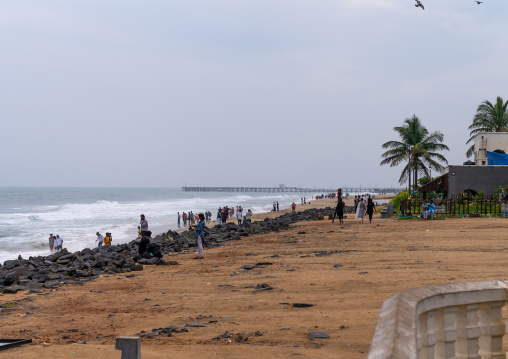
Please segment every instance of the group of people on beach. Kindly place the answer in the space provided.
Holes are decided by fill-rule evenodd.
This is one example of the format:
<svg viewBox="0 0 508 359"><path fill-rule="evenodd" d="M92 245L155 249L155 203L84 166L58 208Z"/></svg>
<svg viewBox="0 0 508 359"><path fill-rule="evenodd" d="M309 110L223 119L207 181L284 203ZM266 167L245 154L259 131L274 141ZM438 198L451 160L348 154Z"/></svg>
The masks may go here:
<svg viewBox="0 0 508 359"><path fill-rule="evenodd" d="M63 243L63 239L58 235L54 236L53 234L50 234L49 239L49 244L50 252L57 252L61 250L62 250Z"/></svg>
<svg viewBox="0 0 508 359"><path fill-rule="evenodd" d="M217 212L217 218L218 224L223 224L227 223L227 220L231 218L236 218L239 224L247 222L251 222L252 212L249 208L244 217L244 209L240 206L236 206L236 213L235 211L235 207L230 208L227 206L224 207L220 207Z"/></svg>
<svg viewBox="0 0 508 359"><path fill-rule="evenodd" d="M364 217L366 213L369 217L369 223L371 223L373 214L376 209L375 205L370 195L369 194L367 199L365 196L367 195L358 195L354 197L355 215L355 219L359 220L363 225L364 221Z"/></svg>
<svg viewBox="0 0 508 359"><path fill-rule="evenodd" d="M335 193L328 193L327 195L323 194L315 196L315 198L316 200L328 198L326 199L333 199L335 198L337 194ZM314 200L314 197L313 198Z"/></svg>
<svg viewBox="0 0 508 359"><path fill-rule="evenodd" d="M111 246L112 238L112 236L110 232L106 232L106 235L104 236L101 235L100 232L97 232L96 235L97 237L96 242L98 243L98 247L100 247L104 245L107 246Z"/></svg>
<svg viewBox="0 0 508 359"><path fill-rule="evenodd" d="M181 228L181 221L183 221L184 228L185 227L187 227L187 223L189 226L199 222L199 215L195 215L192 210L186 213L184 210L180 216L180 212L177 212L177 222L178 228ZM206 222L207 221L211 220L212 215L211 212L207 211L204 214Z"/></svg>

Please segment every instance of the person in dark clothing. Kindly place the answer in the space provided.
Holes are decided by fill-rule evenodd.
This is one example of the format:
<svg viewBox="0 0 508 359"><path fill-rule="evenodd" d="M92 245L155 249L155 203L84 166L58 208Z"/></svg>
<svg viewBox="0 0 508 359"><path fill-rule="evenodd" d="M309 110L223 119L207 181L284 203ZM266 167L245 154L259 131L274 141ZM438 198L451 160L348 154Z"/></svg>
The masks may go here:
<svg viewBox="0 0 508 359"><path fill-rule="evenodd" d="M336 207L336 215L339 219L340 222L338 223L342 224L344 223L343 220L344 211L345 203L343 202L341 197L340 196Z"/></svg>
<svg viewBox="0 0 508 359"><path fill-rule="evenodd" d="M369 223L371 223L373 214L376 209L376 208L371 198L369 197L368 199L367 208L366 210L369 217Z"/></svg>
<svg viewBox="0 0 508 359"><path fill-rule="evenodd" d="M149 243L150 243L151 233L151 231L146 231L139 243L139 245L138 252L140 256L142 256L144 252L145 253Z"/></svg>

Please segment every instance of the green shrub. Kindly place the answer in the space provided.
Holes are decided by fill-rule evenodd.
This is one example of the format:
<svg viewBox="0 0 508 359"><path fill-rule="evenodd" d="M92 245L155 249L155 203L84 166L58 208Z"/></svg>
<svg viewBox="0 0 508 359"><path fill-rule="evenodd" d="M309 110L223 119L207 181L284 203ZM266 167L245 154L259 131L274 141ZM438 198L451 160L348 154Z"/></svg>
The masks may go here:
<svg viewBox="0 0 508 359"><path fill-rule="evenodd" d="M391 202L393 202L394 208L394 212L397 213L398 213L401 204L401 200L408 197L408 192L405 190L393 198L392 198Z"/></svg>

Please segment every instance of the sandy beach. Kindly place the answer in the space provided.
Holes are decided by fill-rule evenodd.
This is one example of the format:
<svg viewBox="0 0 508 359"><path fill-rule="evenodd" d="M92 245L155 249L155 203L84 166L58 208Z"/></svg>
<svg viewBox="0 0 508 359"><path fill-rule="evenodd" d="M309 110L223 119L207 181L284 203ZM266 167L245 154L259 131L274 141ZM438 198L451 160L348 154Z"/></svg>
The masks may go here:
<svg viewBox="0 0 508 359"><path fill-rule="evenodd" d="M106 275L82 285L65 286L35 294L20 293L0 296L2 318L0 332L1 338L33 338L33 344L7 350L0 355L11 358L120 358L120 352L114 349L116 336L131 335L173 325L188 329L168 337L159 336L142 339L142 358L195 358L200 356L218 358L298 357L315 358L363 358L367 355L382 301L403 290L429 284L505 279L504 264L507 254L505 233L506 221L500 218L473 218L426 221L402 221L375 217L372 224L360 224L348 217L343 226L328 220L297 223L295 227L283 232L251 236L205 251L206 260L196 261L191 253L165 256L166 260L179 261L177 266L148 266L141 272ZM326 332L331 338L310 340L307 334L313 331ZM274 290L256 291L256 286L267 283ZM326 206L329 200L311 201L310 206ZM306 308L297 307L295 303L313 304ZM249 271L243 266L260 264ZM206 324L196 328L193 323Z"/></svg>

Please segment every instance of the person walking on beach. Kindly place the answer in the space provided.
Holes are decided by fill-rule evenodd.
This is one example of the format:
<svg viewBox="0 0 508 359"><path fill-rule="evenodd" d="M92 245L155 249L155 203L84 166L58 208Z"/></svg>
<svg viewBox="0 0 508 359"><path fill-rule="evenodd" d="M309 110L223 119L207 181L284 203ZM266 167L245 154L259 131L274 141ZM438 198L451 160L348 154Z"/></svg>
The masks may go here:
<svg viewBox="0 0 508 359"><path fill-rule="evenodd" d="M277 200L276 205L276 210L279 211L279 203Z"/></svg>
<svg viewBox="0 0 508 359"><path fill-rule="evenodd" d="M376 209L376 208L373 201L372 202L372 198L369 197L367 202L367 206L366 210L369 217L369 223L371 223L373 214Z"/></svg>
<svg viewBox="0 0 508 359"><path fill-rule="evenodd" d="M192 226L188 229L195 231L196 237L197 249L198 247L197 255L196 259L204 259L204 253L203 249L204 235L205 222L203 213L199 213L198 218L199 216L199 222L196 226Z"/></svg>
<svg viewBox="0 0 508 359"><path fill-rule="evenodd" d="M242 221L243 213L241 211L237 211L238 226L239 225L243 222Z"/></svg>
<svg viewBox="0 0 508 359"><path fill-rule="evenodd" d="M148 233L148 223L146 219L144 214L141 214L140 217L140 223L141 231L141 235L144 236L147 231Z"/></svg>
<svg viewBox="0 0 508 359"><path fill-rule="evenodd" d="M97 237L96 242L98 242L98 247L101 247L103 244L103 236L98 232L96 233Z"/></svg>
<svg viewBox="0 0 508 359"><path fill-rule="evenodd" d="M292 212L295 212L296 210L296 205L294 201L292 204Z"/></svg>
<svg viewBox="0 0 508 359"><path fill-rule="evenodd" d="M365 203L363 200L363 198L360 198L360 200L358 203L355 219L357 219L361 220L362 225L365 213Z"/></svg>
<svg viewBox="0 0 508 359"><path fill-rule="evenodd" d="M180 223L181 217L179 212L177 212L177 223L179 229L180 227Z"/></svg>
<svg viewBox="0 0 508 359"><path fill-rule="evenodd" d="M54 249L54 239L53 234L50 234L49 239L49 243L50 251L52 252Z"/></svg>
<svg viewBox="0 0 508 359"><path fill-rule="evenodd" d="M343 220L344 211L345 203L343 202L341 197L339 197L337 205L335 210L335 214L339 219L339 223L342 224L344 223Z"/></svg>
<svg viewBox="0 0 508 359"><path fill-rule="evenodd" d="M249 208L246 214L246 221L250 223L251 223L251 217L253 213L252 213L250 209Z"/></svg>

